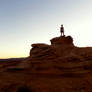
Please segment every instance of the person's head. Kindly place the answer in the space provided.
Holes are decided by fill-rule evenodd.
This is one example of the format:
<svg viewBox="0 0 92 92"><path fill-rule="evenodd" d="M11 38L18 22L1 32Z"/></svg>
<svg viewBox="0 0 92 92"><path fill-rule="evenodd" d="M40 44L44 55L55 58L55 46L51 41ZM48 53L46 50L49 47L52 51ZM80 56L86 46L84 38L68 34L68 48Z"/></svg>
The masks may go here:
<svg viewBox="0 0 92 92"><path fill-rule="evenodd" d="M63 24L60 26L63 27Z"/></svg>

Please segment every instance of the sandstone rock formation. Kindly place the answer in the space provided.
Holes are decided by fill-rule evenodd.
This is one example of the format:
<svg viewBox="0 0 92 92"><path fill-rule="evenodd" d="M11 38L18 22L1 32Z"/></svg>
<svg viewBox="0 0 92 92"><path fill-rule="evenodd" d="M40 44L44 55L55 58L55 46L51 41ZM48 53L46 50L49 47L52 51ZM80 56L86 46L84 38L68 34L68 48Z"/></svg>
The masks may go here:
<svg viewBox="0 0 92 92"><path fill-rule="evenodd" d="M92 61L92 48L79 48L74 46L73 42L73 38L70 36L64 37L66 36L59 36L61 37L57 37L50 40L51 41L51 45L43 44L32 44L32 48L30 52L30 56L27 62L29 62L31 68L31 72L35 73L48 74L63 75L61 76L65 75L80 76L86 75L89 75L89 72L91 72L91 68L92 64L91 59Z"/></svg>
<svg viewBox="0 0 92 92"><path fill-rule="evenodd" d="M92 92L92 47L81 47L81 48L74 46L73 42L73 38L70 36L59 36L61 37L57 37L50 40L51 41L51 45L40 43L30 45L32 46L32 49L30 51L30 55L25 60L20 63L16 64L16 66L15 67L13 63L13 68L12 66L8 66L3 69L3 73L1 70L0 80L1 78L0 83L1 87L0 88L0 92L21 92L18 90L24 90L24 89L28 90L28 89L32 91L30 92Z"/></svg>
<svg viewBox="0 0 92 92"><path fill-rule="evenodd" d="M51 41L51 45L43 44L32 44L32 48L30 52L30 55L27 61L30 66L29 69L30 72L31 70L31 74L38 76L40 76L40 78L44 78L41 76L44 76L45 77L43 81L45 83L47 83L44 87L43 85L44 85L40 79L41 83L42 83L40 89L44 91L43 88L47 86L46 92L80 92L90 92L92 91L91 84L92 82L89 81L89 79L92 80L91 78L92 68L92 49L91 47L81 48L74 46L73 42L73 38L70 36L64 37L66 36L61 36L63 37L57 37L50 40ZM49 80L49 84L45 81L45 80ZM55 85L56 89L52 87L54 87ZM50 78L54 78L55 79L50 79ZM52 83L51 81L53 81L53 85ZM51 89L50 91L48 90ZM58 80L60 81L57 81ZM59 86L56 86L57 85Z"/></svg>

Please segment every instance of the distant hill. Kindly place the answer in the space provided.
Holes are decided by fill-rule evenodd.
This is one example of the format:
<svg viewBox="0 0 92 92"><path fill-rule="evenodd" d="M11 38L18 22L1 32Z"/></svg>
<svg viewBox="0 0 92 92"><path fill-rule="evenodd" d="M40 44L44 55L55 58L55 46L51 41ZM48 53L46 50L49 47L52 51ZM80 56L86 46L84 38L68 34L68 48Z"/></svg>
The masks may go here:
<svg viewBox="0 0 92 92"><path fill-rule="evenodd" d="M0 59L0 62L4 62L13 61L21 61L25 60L25 56L24 58L12 58L4 59Z"/></svg>

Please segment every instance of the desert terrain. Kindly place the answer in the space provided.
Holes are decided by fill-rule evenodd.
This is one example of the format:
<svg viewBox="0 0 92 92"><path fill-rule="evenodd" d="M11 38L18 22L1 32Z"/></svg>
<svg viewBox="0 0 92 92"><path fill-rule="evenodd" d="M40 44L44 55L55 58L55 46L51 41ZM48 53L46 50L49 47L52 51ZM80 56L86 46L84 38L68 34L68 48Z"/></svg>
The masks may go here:
<svg viewBox="0 0 92 92"><path fill-rule="evenodd" d="M17 60L4 60L6 61L0 60L0 92L92 92L92 47L76 47L73 43L73 38L70 36L59 36L61 37L56 37L50 40L51 44L51 45L40 43L32 44L32 49L31 49L28 57L21 59Z"/></svg>

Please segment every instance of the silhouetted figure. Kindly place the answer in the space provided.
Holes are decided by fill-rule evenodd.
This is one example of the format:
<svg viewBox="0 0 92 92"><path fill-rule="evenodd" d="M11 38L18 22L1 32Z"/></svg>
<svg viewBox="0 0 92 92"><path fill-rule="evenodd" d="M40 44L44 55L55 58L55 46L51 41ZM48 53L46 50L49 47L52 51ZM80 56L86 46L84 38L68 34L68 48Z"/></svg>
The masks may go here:
<svg viewBox="0 0 92 92"><path fill-rule="evenodd" d="M64 36L64 28L62 24L60 28L61 36Z"/></svg>

